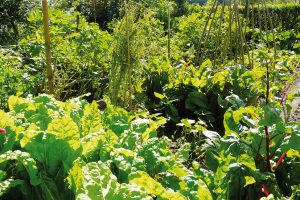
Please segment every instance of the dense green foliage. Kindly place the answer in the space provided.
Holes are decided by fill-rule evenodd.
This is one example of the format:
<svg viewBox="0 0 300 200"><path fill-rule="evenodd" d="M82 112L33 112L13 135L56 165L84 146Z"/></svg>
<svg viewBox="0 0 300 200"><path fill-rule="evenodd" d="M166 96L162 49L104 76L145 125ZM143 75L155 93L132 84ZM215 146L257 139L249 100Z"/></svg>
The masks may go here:
<svg viewBox="0 0 300 200"><path fill-rule="evenodd" d="M300 91L289 92L291 85L299 75L300 59L299 4L267 4L264 0L259 3L248 1L234 1L230 7L227 1L208 1L204 7L184 0L166 1L161 0L147 1L76 0L70 1L59 0L50 2L50 34L55 92L52 96L46 95L47 87L43 14L37 1L3 0L0 4L0 19L8 31L0 33L0 152L0 199L109 199L113 200L142 199L193 199L300 199L300 122L290 121L291 103Z"/></svg>
<svg viewBox="0 0 300 200"><path fill-rule="evenodd" d="M10 109L8 113L1 111L0 127L5 127L7 132L0 135L1 143L1 150L0 165L2 176L1 194L8 199L17 199L21 197L28 199L65 199L69 198L84 199L152 199L148 194L154 195L161 199L200 199L225 198L236 199L243 198L239 195L253 199L259 192L261 183L266 181L266 186L276 198L282 195L296 195L299 174L298 170L300 143L299 127L284 123L280 118L278 109L266 106L261 108L252 106L242 107L243 101L234 96L230 98L233 104L225 115L226 136L222 138L218 133L203 129L202 133L205 141L201 149L206 155L204 160L200 163L195 160L189 168L183 165L189 160L190 143L185 143L173 154L170 140L166 137L157 138L157 129L167 122L165 118L143 112L130 113L107 102L107 108L103 111L98 111L96 102L89 104L85 101L78 98L63 102L56 101L48 96L42 95L38 97L25 99L11 96L8 102ZM264 158L266 153L264 148L260 148L263 136L262 131L264 125L273 126L269 133L273 135L271 150L275 162L283 152L287 152L287 161L277 169L275 174L264 171ZM240 127L239 121L250 123L252 128ZM276 183L277 178L283 182ZM294 170L286 171L286 167Z"/></svg>

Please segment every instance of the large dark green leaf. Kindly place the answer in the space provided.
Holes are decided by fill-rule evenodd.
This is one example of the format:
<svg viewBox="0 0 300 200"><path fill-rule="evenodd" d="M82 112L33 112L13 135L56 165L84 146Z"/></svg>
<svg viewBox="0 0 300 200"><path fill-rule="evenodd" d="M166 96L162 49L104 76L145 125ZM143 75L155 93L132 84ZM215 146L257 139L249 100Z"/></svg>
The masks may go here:
<svg viewBox="0 0 300 200"><path fill-rule="evenodd" d="M259 121L259 125L264 126L271 126L278 123L282 121L281 118L280 113L281 113L280 109L279 109L268 105L263 108L263 118Z"/></svg>
<svg viewBox="0 0 300 200"><path fill-rule="evenodd" d="M196 92L191 92L189 93L187 98L185 102L185 105L186 109L194 111L199 110L200 110L204 111L209 109L207 97L203 93L195 91Z"/></svg>

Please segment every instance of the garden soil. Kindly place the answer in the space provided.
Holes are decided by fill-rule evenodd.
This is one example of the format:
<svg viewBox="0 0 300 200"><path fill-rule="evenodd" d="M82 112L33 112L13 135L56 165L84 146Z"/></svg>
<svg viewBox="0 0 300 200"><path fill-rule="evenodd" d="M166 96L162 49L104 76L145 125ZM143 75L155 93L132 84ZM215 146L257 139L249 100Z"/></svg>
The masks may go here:
<svg viewBox="0 0 300 200"><path fill-rule="evenodd" d="M290 121L297 122L299 122L300 124L300 97L296 97L292 102L291 106L292 106L291 116L290 117ZM298 77L293 84L290 90L290 94L291 93L299 92L300 90L300 76L298 76Z"/></svg>

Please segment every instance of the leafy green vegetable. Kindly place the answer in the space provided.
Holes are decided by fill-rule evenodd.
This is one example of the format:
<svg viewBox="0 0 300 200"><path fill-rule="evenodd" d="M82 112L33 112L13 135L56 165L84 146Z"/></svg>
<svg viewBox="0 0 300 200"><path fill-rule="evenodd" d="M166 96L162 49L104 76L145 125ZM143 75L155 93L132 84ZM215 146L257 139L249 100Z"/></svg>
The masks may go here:
<svg viewBox="0 0 300 200"><path fill-rule="evenodd" d="M117 199L137 199L151 199L143 190L138 187L132 185L124 184L119 184L116 177L112 174L109 168L106 164L100 161L97 163L93 162L86 164L81 163L81 165L77 162L70 171L68 178L69 183L76 196L76 199L106 199L110 200Z"/></svg>
<svg viewBox="0 0 300 200"><path fill-rule="evenodd" d="M18 167L20 171L26 171L28 175L30 178L30 183L34 186L36 186L40 184L41 183L41 179L38 173L38 168L37 168L35 160L33 159L29 153L17 150L15 151L8 151L3 154L0 155L0 164L12 160L16 160L18 163L17 167ZM11 181L6 182L9 184L21 183L19 182L21 181L15 181L17 182Z"/></svg>
<svg viewBox="0 0 300 200"><path fill-rule="evenodd" d="M129 182L143 187L145 188L147 193L150 194L157 196L160 199L164 199L169 200L173 199L184 200L185 198L180 193L172 192L167 191L162 185L153 179L146 173L142 171L137 171L139 172L133 173L131 174L129 178Z"/></svg>

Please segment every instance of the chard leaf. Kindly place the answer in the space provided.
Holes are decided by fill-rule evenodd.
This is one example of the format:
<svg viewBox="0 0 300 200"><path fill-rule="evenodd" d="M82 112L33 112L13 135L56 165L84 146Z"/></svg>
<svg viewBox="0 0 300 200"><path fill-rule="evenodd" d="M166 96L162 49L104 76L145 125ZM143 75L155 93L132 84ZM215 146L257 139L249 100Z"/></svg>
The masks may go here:
<svg viewBox="0 0 300 200"><path fill-rule="evenodd" d="M5 180L1 182L0 183L0 197L2 197L9 189L17 186L20 185L24 184L24 181L22 180L9 179Z"/></svg>
<svg viewBox="0 0 300 200"><path fill-rule="evenodd" d="M136 185L141 186L145 188L148 194L154 195L160 198L160 199L171 200L175 199L178 200L185 200L185 197L181 194L178 192L171 192L167 190L158 182L149 176L146 172L140 171L131 174L129 178L129 182Z"/></svg>
<svg viewBox="0 0 300 200"><path fill-rule="evenodd" d="M113 132L119 136L122 133L130 128L130 121L129 116L127 111L121 108L118 108L111 105L109 105L107 109L104 111L103 116L103 121Z"/></svg>
<svg viewBox="0 0 300 200"><path fill-rule="evenodd" d="M137 155L142 157L145 159L145 163L146 167L148 173L153 175L157 173L166 171L171 168L175 165L175 156L174 156L169 149L169 140L166 136L161 138L152 138L147 141L138 151Z"/></svg>
<svg viewBox="0 0 300 200"><path fill-rule="evenodd" d="M83 116L80 122L81 126L82 134L80 135L84 136L90 133L99 132L103 127L101 121L102 120L101 115L98 109L98 104L94 101L91 105L87 104L84 107Z"/></svg>
<svg viewBox="0 0 300 200"><path fill-rule="evenodd" d="M178 150L175 155L176 162L177 161L181 163L187 161L190 155L191 145L190 143L186 143L182 145Z"/></svg>
<svg viewBox="0 0 300 200"><path fill-rule="evenodd" d="M72 118L68 116L64 116L64 117L60 119L61 118L53 119L52 121L48 126L48 128L46 132L53 134L58 138L56 139L60 139L68 141L69 140L79 140L80 137L78 128L76 124L72 119Z"/></svg>
<svg viewBox="0 0 300 200"><path fill-rule="evenodd" d="M143 158L141 157L136 156L136 152L129 150L121 148L115 148L111 153L111 159L115 165L117 169L118 177L119 182L128 182L128 175L132 172L134 172L140 170L146 171L145 166L145 162Z"/></svg>
<svg viewBox="0 0 300 200"><path fill-rule="evenodd" d="M242 131L242 125L236 122L235 123L233 112L231 108L229 108L224 115L224 122L223 120L225 131L225 135L229 135L229 134L233 133L237 135Z"/></svg>
<svg viewBox="0 0 300 200"><path fill-rule="evenodd" d="M94 162L89 163L85 165L82 161L78 160L74 165L70 171L67 179L70 186L75 195L76 199L81 200L92 200L96 199L103 200L141 200L150 200L151 198L147 195L146 191L141 188L134 185L128 184L119 184L116 177L112 173L106 164L100 161L98 163Z"/></svg>
<svg viewBox="0 0 300 200"><path fill-rule="evenodd" d="M29 130L25 132L24 137L20 140L21 147L25 149L33 158L37 160L45 166L48 171L49 175L55 176L60 169L62 163L65 171L67 171L70 167L75 159L81 154L82 149L80 145L80 141L74 139L70 139L73 137L68 135L62 136L57 136L58 133L55 133L56 135L44 132L32 131ZM60 134L63 135L63 132Z"/></svg>
<svg viewBox="0 0 300 200"><path fill-rule="evenodd" d="M135 185L129 184L121 184L121 185L115 197L109 199L112 200L147 200L151 200L153 199L149 196L148 196L146 191L142 188Z"/></svg>
<svg viewBox="0 0 300 200"><path fill-rule="evenodd" d="M10 115L6 113L2 110L0 110L0 117L1 115L0 122L0 127L3 128L10 127L14 127L15 125L14 120Z"/></svg>
<svg viewBox="0 0 300 200"><path fill-rule="evenodd" d="M98 157L100 148L100 144L106 142L106 136L105 138L106 133L102 130L102 131L89 134L80 139L80 142L83 148L82 155L83 156L89 160Z"/></svg>
<svg viewBox="0 0 300 200"><path fill-rule="evenodd" d="M231 95L226 97L225 100L229 102L231 104L236 108L239 108L245 106L245 104L240 98L238 95L233 94Z"/></svg>
<svg viewBox="0 0 300 200"><path fill-rule="evenodd" d="M263 118L259 121L259 125L264 126L273 126L271 125L276 124L282 121L281 118L280 113L281 113L280 109L276 108L272 106L265 106L263 109Z"/></svg>
<svg viewBox="0 0 300 200"><path fill-rule="evenodd" d="M18 161L18 167L20 171L26 171L30 178L30 181L31 185L36 186L40 184L41 183L41 179L38 175L38 168L37 168L35 160L33 159L29 153L20 151L21 150L18 150L14 151L8 151L3 154L0 155L0 164L11 160L14 160Z"/></svg>
<svg viewBox="0 0 300 200"><path fill-rule="evenodd" d="M213 198L206 184L200 179L198 181L198 192L197 190L198 198L199 200L202 199L209 200L213 200Z"/></svg>
<svg viewBox="0 0 300 200"><path fill-rule="evenodd" d="M298 151L299 153L300 149L300 133L298 132L294 132L289 136L285 137L283 142L281 146L281 151L283 152L287 152L292 149Z"/></svg>
<svg viewBox="0 0 300 200"><path fill-rule="evenodd" d="M12 111L14 110L17 113L21 112L25 110L26 107L27 109L27 105L29 102L29 100L15 96L10 96L8 100L8 101L9 110Z"/></svg>
<svg viewBox="0 0 300 200"><path fill-rule="evenodd" d="M77 188L76 193L76 199L80 200L89 199L107 199L111 198L116 195L116 192L118 188L118 185L116 177L112 174L110 170L105 164L101 162L96 163L92 162L94 163L89 163L82 168L82 182L81 187Z"/></svg>

